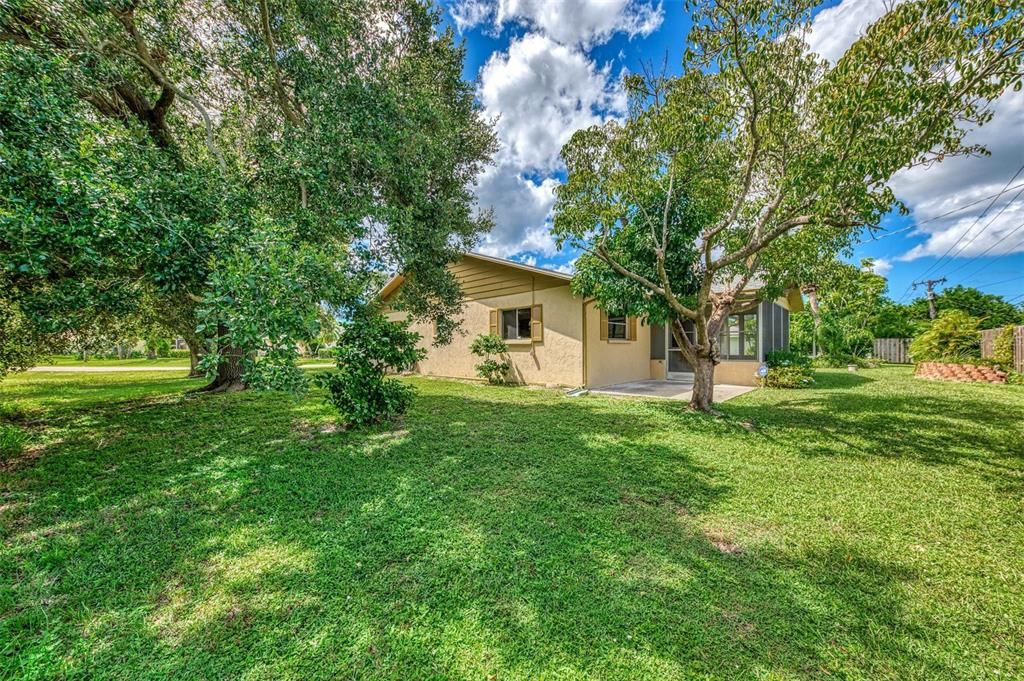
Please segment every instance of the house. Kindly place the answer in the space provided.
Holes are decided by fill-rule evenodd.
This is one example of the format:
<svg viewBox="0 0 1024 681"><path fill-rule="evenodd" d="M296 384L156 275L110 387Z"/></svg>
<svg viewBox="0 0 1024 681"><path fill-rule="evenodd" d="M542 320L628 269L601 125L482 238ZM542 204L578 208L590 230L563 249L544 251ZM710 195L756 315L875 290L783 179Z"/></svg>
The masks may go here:
<svg viewBox="0 0 1024 681"><path fill-rule="evenodd" d="M467 253L450 268L461 285L465 300L461 327L449 345L433 347L435 331L431 323L414 323L412 329L420 333L427 356L415 368L422 375L455 378L478 378L474 366L481 361L468 349L476 336L489 333L501 336L507 343L515 377L519 382L549 386L597 387L638 380L685 380L693 375L666 326L644 324L635 317L609 316L597 308L594 300L572 295L568 274L474 253ZM716 384L756 385L756 373L768 350L788 348L790 310L801 310L802 302L797 290L776 300L756 302L756 289L741 293L750 303L739 306L720 336L721 363L715 369ZM379 293L390 319L402 319L405 314L387 307L405 280L398 274Z"/></svg>

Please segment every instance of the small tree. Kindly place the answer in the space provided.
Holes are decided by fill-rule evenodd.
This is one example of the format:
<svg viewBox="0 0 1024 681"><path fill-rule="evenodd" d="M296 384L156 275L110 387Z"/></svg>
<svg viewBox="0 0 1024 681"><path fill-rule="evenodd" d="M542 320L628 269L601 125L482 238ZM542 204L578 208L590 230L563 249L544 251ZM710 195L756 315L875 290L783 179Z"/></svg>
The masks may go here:
<svg viewBox="0 0 1024 681"><path fill-rule="evenodd" d="M775 297L785 286L799 284L803 253L829 256L845 249L862 229L874 227L896 202L888 182L900 170L979 150L962 142L969 129L990 119L989 103L1021 80L1024 14L1019 4L981 1L916 0L900 4L872 25L833 66L810 52L804 40L816 2L772 0L701 0L691 3L694 24L678 78L632 76L626 80L632 104L627 118L577 132L562 150L569 178L557 190L554 230L559 242L583 249L580 272L601 268L594 280L622 279L637 292L621 304L604 305L644 315L653 308L666 309L670 328L695 377L691 407L710 411L719 331L755 279L761 279L761 297ZM610 286L591 290L602 304ZM673 273L672 262L689 264Z"/></svg>
<svg viewBox="0 0 1024 681"><path fill-rule="evenodd" d="M915 362L930 361L953 362L962 362L980 358L980 337L979 320L960 310L947 310L939 312L939 317L930 324L929 328L911 342L909 352Z"/></svg>
<svg viewBox="0 0 1024 681"><path fill-rule="evenodd" d="M475 355L482 358L482 362L475 366L478 375L492 384L504 384L512 382L511 370L512 365L508 357L508 347L504 340L498 336L492 334L488 335L481 334L474 339L470 347L471 352Z"/></svg>
<svg viewBox="0 0 1024 681"><path fill-rule="evenodd" d="M337 343L336 350L337 371L318 374L316 381L328 390L330 401L336 406L346 423L357 426L393 419L406 411L415 393L412 387L386 375L390 372L408 371L425 356L425 351L417 346L421 335L409 330L409 322L391 322L374 310L362 310L346 323Z"/></svg>

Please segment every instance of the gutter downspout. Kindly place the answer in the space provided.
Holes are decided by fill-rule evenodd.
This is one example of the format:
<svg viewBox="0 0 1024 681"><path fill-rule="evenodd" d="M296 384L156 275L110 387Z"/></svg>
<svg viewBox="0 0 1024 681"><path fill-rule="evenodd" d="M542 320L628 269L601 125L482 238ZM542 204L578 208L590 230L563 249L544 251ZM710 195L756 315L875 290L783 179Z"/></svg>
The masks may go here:
<svg viewBox="0 0 1024 681"><path fill-rule="evenodd" d="M583 364L582 368L583 388L588 388L588 347L587 338L588 334L587 323L587 305L597 299L593 298L588 299L584 298L582 304L582 350Z"/></svg>

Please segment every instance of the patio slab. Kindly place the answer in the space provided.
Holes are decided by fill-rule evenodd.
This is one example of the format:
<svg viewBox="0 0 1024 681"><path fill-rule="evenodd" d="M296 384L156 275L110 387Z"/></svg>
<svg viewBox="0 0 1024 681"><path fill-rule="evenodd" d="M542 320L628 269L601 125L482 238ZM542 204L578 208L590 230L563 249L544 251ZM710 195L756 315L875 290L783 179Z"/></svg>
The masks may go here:
<svg viewBox="0 0 1024 681"><path fill-rule="evenodd" d="M648 380L629 382L600 387L590 390L592 394L651 398L689 401L692 395L692 383L681 381L655 380ZM756 387L725 384L721 384L714 387L713 402L722 402L754 390Z"/></svg>

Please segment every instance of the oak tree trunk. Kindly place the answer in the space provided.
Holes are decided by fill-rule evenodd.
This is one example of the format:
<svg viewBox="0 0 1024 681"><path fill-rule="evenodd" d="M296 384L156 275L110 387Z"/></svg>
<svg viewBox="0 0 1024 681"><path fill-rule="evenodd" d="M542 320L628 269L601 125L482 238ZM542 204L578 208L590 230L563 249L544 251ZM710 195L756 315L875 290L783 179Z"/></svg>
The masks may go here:
<svg viewBox="0 0 1024 681"><path fill-rule="evenodd" d="M221 348L221 360L218 366L216 375L211 383L200 389L200 392L211 392L216 393L243 390L247 387L242 378L242 361L245 351L232 345L226 345ZM219 326L217 335L224 337L227 333L227 328Z"/></svg>

